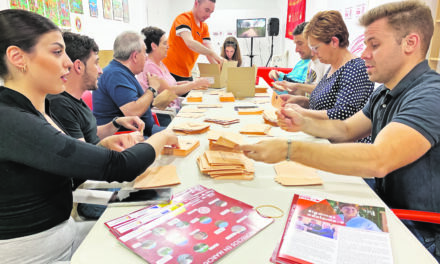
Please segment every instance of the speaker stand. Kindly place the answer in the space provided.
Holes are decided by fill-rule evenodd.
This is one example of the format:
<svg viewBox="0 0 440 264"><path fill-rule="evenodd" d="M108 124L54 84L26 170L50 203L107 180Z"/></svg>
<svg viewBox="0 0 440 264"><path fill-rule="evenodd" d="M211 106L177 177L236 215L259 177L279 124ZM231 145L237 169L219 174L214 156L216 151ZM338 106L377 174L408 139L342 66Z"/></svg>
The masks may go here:
<svg viewBox="0 0 440 264"><path fill-rule="evenodd" d="M250 58L250 67L252 67L253 63L253 58L255 55L253 53L253 37L251 37L251 44L250 55L246 55L244 56L249 56Z"/></svg>
<svg viewBox="0 0 440 264"><path fill-rule="evenodd" d="M274 48L273 43L273 37L274 37L272 34L271 38L272 36L271 41L271 49L270 56L266 64L266 67L268 67L268 65L271 59L272 59L273 53L273 46Z"/></svg>

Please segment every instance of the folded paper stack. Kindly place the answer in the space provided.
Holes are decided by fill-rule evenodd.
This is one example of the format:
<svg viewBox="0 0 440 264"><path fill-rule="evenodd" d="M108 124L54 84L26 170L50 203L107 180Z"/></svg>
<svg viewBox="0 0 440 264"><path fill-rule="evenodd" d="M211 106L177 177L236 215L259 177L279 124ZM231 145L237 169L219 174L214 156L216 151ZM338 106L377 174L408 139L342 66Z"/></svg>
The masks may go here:
<svg viewBox="0 0 440 264"><path fill-rule="evenodd" d="M217 151L207 150L197 159L197 163L201 172L217 180L222 179L231 180L229 179L249 180L253 179L254 169L253 163L249 158L245 157L243 153L238 153L222 151Z"/></svg>
<svg viewBox="0 0 440 264"><path fill-rule="evenodd" d="M235 102L235 98L232 92L225 92L227 93L220 94L219 97L220 102Z"/></svg>
<svg viewBox="0 0 440 264"><path fill-rule="evenodd" d="M239 119L231 117L215 117L210 118L207 118L203 121L205 122L214 123L222 125L229 125L237 123L241 122L240 121Z"/></svg>
<svg viewBox="0 0 440 264"><path fill-rule="evenodd" d="M194 150L200 145L200 141L196 139L185 139L180 138L178 139L179 145L178 149L168 145L166 145L163 150L161 154L167 155L182 156L182 157L186 156Z"/></svg>
<svg viewBox="0 0 440 264"><path fill-rule="evenodd" d="M202 102L203 94L202 92L191 92L187 95L186 99L187 97L187 102Z"/></svg>
<svg viewBox="0 0 440 264"><path fill-rule="evenodd" d="M242 134L251 135L267 135L269 132L271 128L271 126L267 124L247 124L240 129L240 133Z"/></svg>
<svg viewBox="0 0 440 264"><path fill-rule="evenodd" d="M209 141L209 149L212 150L225 151L238 152L240 151L234 149L238 145L244 144L244 140L243 136L237 133L226 131L222 131L212 130L208 132L207 137Z"/></svg>

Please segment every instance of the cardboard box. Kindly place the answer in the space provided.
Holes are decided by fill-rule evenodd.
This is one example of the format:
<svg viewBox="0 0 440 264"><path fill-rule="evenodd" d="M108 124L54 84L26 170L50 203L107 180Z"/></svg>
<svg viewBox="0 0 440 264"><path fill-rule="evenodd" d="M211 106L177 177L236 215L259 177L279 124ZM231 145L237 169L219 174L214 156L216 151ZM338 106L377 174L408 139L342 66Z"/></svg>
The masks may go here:
<svg viewBox="0 0 440 264"><path fill-rule="evenodd" d="M251 67L228 68L227 92L231 92L234 94L235 98L240 99L248 97L254 97L255 93L255 83L257 71L257 67L255 65Z"/></svg>
<svg viewBox="0 0 440 264"><path fill-rule="evenodd" d="M227 75L228 73L227 69L230 68L236 68L237 66L237 61L225 61L221 67L217 64L203 63L198 63L199 73L200 71L200 77L209 78L213 80L211 84L210 85L211 88L222 88L226 86Z"/></svg>

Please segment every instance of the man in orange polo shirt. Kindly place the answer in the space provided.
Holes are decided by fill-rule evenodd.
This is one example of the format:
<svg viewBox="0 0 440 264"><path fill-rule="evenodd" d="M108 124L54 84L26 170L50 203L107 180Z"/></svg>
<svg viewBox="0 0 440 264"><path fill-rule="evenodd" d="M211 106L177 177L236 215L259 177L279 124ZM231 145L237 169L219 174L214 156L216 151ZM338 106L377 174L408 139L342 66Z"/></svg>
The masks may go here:
<svg viewBox="0 0 440 264"><path fill-rule="evenodd" d="M163 61L173 76L177 81L192 81L191 71L200 53L201 54L206 56L210 63L215 63L220 64L223 60L212 48L210 42L210 37L208 29L208 25L204 22L214 12L216 0L195 0L192 11L185 12L177 16L172 25L169 35L169 49L166 57Z"/></svg>

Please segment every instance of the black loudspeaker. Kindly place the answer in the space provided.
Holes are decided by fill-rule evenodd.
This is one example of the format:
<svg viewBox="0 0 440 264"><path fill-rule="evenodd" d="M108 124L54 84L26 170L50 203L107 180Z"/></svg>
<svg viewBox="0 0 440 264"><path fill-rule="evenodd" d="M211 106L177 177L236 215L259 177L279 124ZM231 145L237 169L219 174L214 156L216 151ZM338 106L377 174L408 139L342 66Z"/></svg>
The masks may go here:
<svg viewBox="0 0 440 264"><path fill-rule="evenodd" d="M277 18L270 18L268 24L268 28L267 28L269 37L270 36L278 36L279 32L279 19Z"/></svg>

